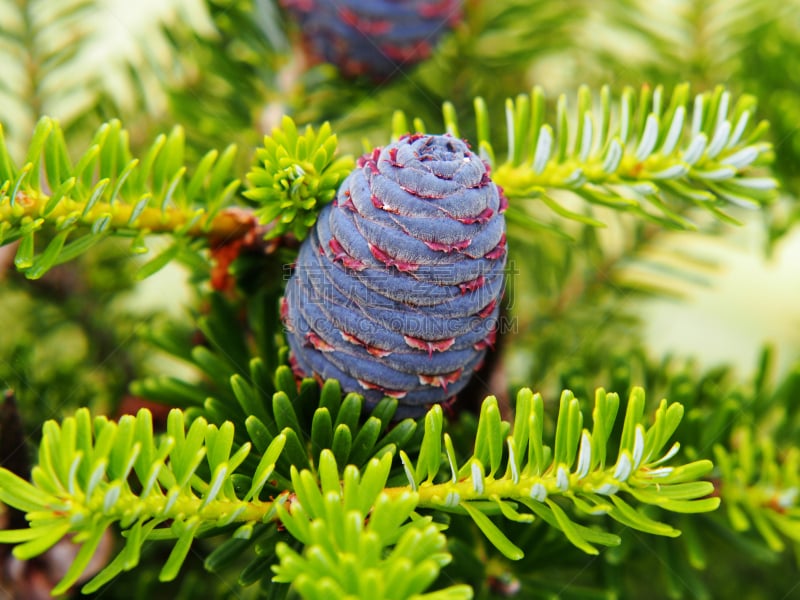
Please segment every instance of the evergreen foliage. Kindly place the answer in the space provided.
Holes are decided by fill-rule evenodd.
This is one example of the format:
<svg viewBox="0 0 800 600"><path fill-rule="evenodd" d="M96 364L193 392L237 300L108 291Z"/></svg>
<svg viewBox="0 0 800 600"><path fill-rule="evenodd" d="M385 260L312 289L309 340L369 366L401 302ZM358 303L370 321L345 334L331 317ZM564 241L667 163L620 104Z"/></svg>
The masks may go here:
<svg viewBox="0 0 800 600"><path fill-rule="evenodd" d="M90 64L89 52L104 32L89 19L103 7L93 0L0 0L0 185L0 310L7 316L0 344L0 376L6 391L0 411L0 591L21 599L32 591L95 597L367 598L445 600L473 598L667 598L790 597L796 585L800 532L800 366L775 374L775 353L767 346L751 375L728 365L700 369L691 357L656 357L642 332L640 300L655 296L681 297L691 285L716 275L683 241L723 233L760 217L769 250L793 233L798 216L798 61L800 3L774 0L665 3L511 0L463 2L461 18L436 34L430 56L379 81L333 64L306 62L300 27L279 0L196 0L192 19L168 14L148 35L168 52L145 51L120 70L130 95L126 102ZM466 140L506 199L507 294L499 307L496 347L457 398L406 419L402 399L352 393L341 381L304 376L287 344L282 299L292 274L309 267L298 252L356 164L355 157L414 133L443 134ZM173 290L187 291L180 307L138 306L148 285L170 303Z"/></svg>
<svg viewBox="0 0 800 600"><path fill-rule="evenodd" d="M383 588L387 598L402 598L425 590L436 579L438 568L449 561L439 529L419 512L440 511L468 516L506 558L518 561L524 554L486 515L499 514L515 522L530 523L538 516L585 553L598 554L595 544L618 545L618 536L577 524L554 499L566 498L579 514L606 515L630 528L657 535L676 536L680 532L635 510L620 492L639 502L682 513L706 512L719 506L719 498L708 498L714 484L698 480L712 468L705 459L677 466L664 465L679 449L677 444L661 455L682 417L683 407L662 402L649 429L642 424L645 401L642 389L635 389L628 402L614 463L606 456L619 405L618 396L597 390L590 431L584 428L578 401L566 390L561 398L554 444L543 443L544 400L525 388L518 393L514 426L501 420L496 398L483 402L472 457L458 461L451 436L444 432L441 406L428 411L415 460L401 449L395 470L407 478L401 485L390 485L396 445L376 437L389 424L396 400L377 407L360 429L357 425L362 401L351 394L342 400L333 381L325 389L312 416L310 444L304 446L295 432L303 430L295 408L313 410L302 398L292 403L283 389L273 394L271 415L261 410L267 423L252 414L244 421L251 441L236 443L235 426L228 420L218 427L197 416L188 427L180 409L170 410L164 434L155 438L151 413L145 409L114 422L81 409L73 417L45 423L37 463L28 482L7 470L0 470L0 501L26 513L31 528L0 532L0 542L15 543L14 556L26 560L44 553L69 533L81 550L53 593L65 592L79 579L110 525L118 523L127 542L114 559L82 589L89 593L138 564L142 544L151 539L176 540L158 578L165 582L174 579L195 537L236 526L231 541L247 540L258 525L277 521L306 548L303 559L282 542L275 550L280 560L276 581L294 583L303 597L343 597ZM255 448L258 455L246 473L236 474ZM326 414L336 418L335 433L319 423ZM312 468L304 447L321 448ZM444 456L450 473L438 478ZM469 598L469 588L446 592ZM362 474L356 464L371 456ZM402 576L406 590L391 583ZM280 368L275 380L287 379ZM374 562L392 547L382 562Z"/></svg>

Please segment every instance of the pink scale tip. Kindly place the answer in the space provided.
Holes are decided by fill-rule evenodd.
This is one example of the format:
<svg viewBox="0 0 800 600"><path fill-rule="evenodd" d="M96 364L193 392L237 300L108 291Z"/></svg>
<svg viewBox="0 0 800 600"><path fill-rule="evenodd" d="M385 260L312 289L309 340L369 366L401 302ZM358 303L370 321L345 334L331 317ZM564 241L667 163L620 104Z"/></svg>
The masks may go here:
<svg viewBox="0 0 800 600"><path fill-rule="evenodd" d="M431 341L404 335L404 339L407 345L412 348L427 351L430 359L434 351L443 352L451 348L455 342L455 337L435 341Z"/></svg>

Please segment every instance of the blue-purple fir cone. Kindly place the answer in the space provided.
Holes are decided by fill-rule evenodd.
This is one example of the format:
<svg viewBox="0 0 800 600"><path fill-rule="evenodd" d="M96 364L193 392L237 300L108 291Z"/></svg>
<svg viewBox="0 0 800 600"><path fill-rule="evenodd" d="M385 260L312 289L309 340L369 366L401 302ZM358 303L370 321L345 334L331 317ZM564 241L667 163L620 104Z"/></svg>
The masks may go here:
<svg viewBox="0 0 800 600"><path fill-rule="evenodd" d="M401 68L410 66L427 58L441 36L460 20L462 12L462 0L281 0L281 3L299 24L305 43L313 56L334 64L347 76L367 75L379 79L390 77Z"/></svg>
<svg viewBox="0 0 800 600"><path fill-rule="evenodd" d="M463 142L450 136L413 134L361 158L356 169L345 179L333 203L326 206L300 251L294 272L288 284L281 309L296 375L338 380L345 391L361 393L371 407L387 395L399 399L397 418L421 415L429 405L448 401L464 388L495 341L506 259L505 197L489 176L488 166Z"/></svg>

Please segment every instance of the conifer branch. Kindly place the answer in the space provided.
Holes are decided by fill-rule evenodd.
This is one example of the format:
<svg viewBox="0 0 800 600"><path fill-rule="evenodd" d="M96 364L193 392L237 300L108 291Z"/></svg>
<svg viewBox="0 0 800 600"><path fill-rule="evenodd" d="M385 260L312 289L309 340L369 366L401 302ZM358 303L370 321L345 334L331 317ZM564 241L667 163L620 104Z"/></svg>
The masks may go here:
<svg viewBox="0 0 800 600"><path fill-rule="evenodd" d="M13 551L19 559L28 559L43 553L68 534L74 534L73 542L82 545L76 559L53 593L63 593L76 582L91 558L105 531L116 523L126 532L127 541L119 556L84 587L84 592L94 590L124 570L130 570L138 564L142 544L149 539L173 539L178 540L160 574L161 581L173 580L186 557L192 540L206 531L236 523L241 525L236 536L247 537L256 523L275 518L275 501L261 501L259 497L272 475L274 465L283 449L286 437L278 436L269 444L254 470L246 493L236 493L231 477L249 455L251 444L245 443L233 452L234 427L229 423L218 428L199 418L186 428L182 411L174 410L169 414L166 437L154 438L151 413L143 409L135 416L123 416L117 424L102 417L91 418L88 409L81 409L72 417L66 418L60 425L52 421L45 423L39 451L39 462L32 472L32 484L4 469L0 469L0 500L27 513L30 529L0 531L0 542L18 544Z"/></svg>
<svg viewBox="0 0 800 600"><path fill-rule="evenodd" d="M64 591L76 582L106 530L116 523L125 531L126 543L118 556L83 589L91 591L138 563L142 543L149 539L177 540L159 578L167 582L175 577L194 537L238 523L236 538L247 539L258 524L279 519L293 537L305 545L302 555L283 544L278 545L277 581L294 583L304 597L315 598L326 593L357 593L383 582L386 598L405 598L392 592L393 573L418 565L405 584L412 594L424 591L449 560L439 528L416 511L445 511L470 517L501 552L514 560L524 555L489 518L490 514L526 524L537 518L563 532L569 541L587 553L598 553L594 544L617 545L618 536L575 523L561 505L560 498L585 514L606 514L629 527L657 535L675 536L680 532L635 510L622 495L675 512L704 512L716 509L720 499L707 496L714 486L699 479L712 468L708 460L673 466L665 464L678 452L677 443L665 453L663 448L682 418L682 406L662 402L650 427L643 426L644 393L635 389L627 405L616 462L609 460L619 401L616 395L597 390L592 432L582 427L583 417L577 401L569 392L563 392L553 447L543 444L543 399L523 389L518 396L514 426L501 420L496 401L490 397L483 404L472 456L459 465L450 436L442 431L442 409L437 405L425 416L423 437L414 461L401 449L397 475L405 474L408 485L390 484L395 446L374 449L363 470L336 460L339 431L358 418L358 412L338 413L335 436L316 426L311 433L311 445L322 448L312 464L298 440L299 425L281 391L275 392L275 422L270 426L247 419L251 442L236 443L234 427L229 421L218 427L198 418L187 428L182 411L170 411L165 436L155 438L150 414L145 410L114 423L82 409L59 424L47 422L31 484L0 468L0 501L27 513L31 528L0 532L0 542L18 544L13 551L21 559L37 556L71 533L81 548L72 567L55 591ZM261 454L245 484L237 471L247 460L253 445ZM450 467L446 481L438 476L443 463ZM466 588L454 588L455 597L468 597ZM333 408L330 389L323 412ZM284 427L279 435L269 436L273 426Z"/></svg>
<svg viewBox="0 0 800 600"><path fill-rule="evenodd" d="M99 127L91 145L75 164L71 162L63 133L57 121L44 117L38 123L32 137L24 164L18 168L10 156L0 128L0 243L19 242L14 265L29 278L38 278L55 265L75 258L109 235L132 237L132 253L146 253L145 236L151 233L165 232L174 235L174 243L166 252L143 267L143 273L150 274L188 246L188 240L197 235L224 240L242 236L255 226L254 217L227 209L239 186L239 181L230 176L237 148L231 146L221 153L213 151L206 154L189 176L183 162L185 143L182 129L177 127L168 136L160 135L141 158L133 158L129 148L129 135L116 120Z"/></svg>
<svg viewBox="0 0 800 600"><path fill-rule="evenodd" d="M524 388L517 396L516 414L511 435L505 434L510 424L501 421L496 399L489 397L482 406L473 456L459 463L448 435L440 433L443 420L437 406L426 415L425 432L416 464L400 452L409 484L419 495L419 508L430 507L469 515L496 546L509 558L521 558L522 554L481 512L499 512L509 519L530 522L536 516L563 532L571 542L587 553L596 554L598 550L591 544L615 545L620 541L611 534L594 535L592 531L573 522L553 498L561 498L574 505L579 512L592 515L606 514L627 526L657 535L675 536L680 533L670 526L653 520L636 511L619 495L621 491L643 504L652 504L674 512L706 512L716 509L720 499L708 497L713 491L713 484L697 480L712 469L711 461L702 460L675 467L663 465L680 449L677 443L665 452L663 448L683 417L682 406L662 401L649 428L643 426L644 394L641 389L634 389L628 402L616 460L612 465L607 452L619 404L619 398L600 389L596 392L592 432L582 427L583 419L577 399L568 390L562 394L553 448L543 444L543 399ZM442 447L449 467L448 481L437 483ZM527 514L517 513L518 503L532 511Z"/></svg>
<svg viewBox="0 0 800 600"><path fill-rule="evenodd" d="M255 206L253 213L233 206L241 182L231 176L236 155L236 146L230 146L223 152L209 151L190 173L182 161L186 148L183 129L177 126L168 136L159 136L140 159L131 157L127 133L116 120L105 124L97 131L92 144L73 167L58 122L45 117L36 126L24 165L19 169L11 158L0 127L0 245L20 241L14 265L29 278L40 278L49 268L72 259L109 235L132 237L131 252L146 253L145 236L160 233L173 235L173 245L141 268L140 276L152 274L193 244L192 239L202 238L207 245L226 244L256 232L272 239L290 230L300 239L316 219L319 209L333 198L338 186L354 165L351 156L336 158L337 140L326 123L317 131L308 126L301 134L289 117L264 140L264 147L257 150L258 163L247 176L252 185L245 195ZM268 226L259 229L259 221Z"/></svg>
<svg viewBox="0 0 800 600"><path fill-rule="evenodd" d="M346 468L340 482L339 469L332 451L324 450L320 457L317 478L309 471L292 470L295 499L277 509L281 521L290 533L305 545L302 555L281 542L276 549L281 563L274 567L277 582L292 583L302 597L308 600L356 597L380 600L415 598L430 600L448 598L454 600L472 598L472 590L466 586L454 586L429 594L420 595L434 582L442 567L451 561L445 537L430 517L420 518L413 514L418 495L406 489L400 494L390 495L384 492L392 461L391 454L370 461L363 473L351 465Z"/></svg>
<svg viewBox="0 0 800 600"><path fill-rule="evenodd" d="M730 93L722 87L690 99L688 84L677 86L670 99L666 97L662 87L643 87L637 98L633 90L626 87L618 102L613 102L608 87L603 87L595 100L588 87L580 87L575 113L568 111L566 95L559 96L555 123L547 123L544 94L540 88L506 101L506 158L499 158L499 147L490 131L488 109L480 97L475 100L477 144L482 157L494 168L492 177L511 200L508 218L536 222L524 199L537 199L552 213L590 225L603 225L593 214L592 204L634 213L647 220L673 228L690 229L697 227L682 213L685 206L704 208L723 221L737 222L722 209L729 205L757 208L769 203L776 197L777 181L757 169L771 162L772 146L763 140L768 124L755 122L755 99L745 95L733 104ZM447 131L458 137L459 126L453 106L447 103L442 108ZM583 200L581 212L572 211L557 192L567 192ZM395 136L410 130L406 116L396 113L393 128ZM413 130L426 127L420 120L413 121Z"/></svg>

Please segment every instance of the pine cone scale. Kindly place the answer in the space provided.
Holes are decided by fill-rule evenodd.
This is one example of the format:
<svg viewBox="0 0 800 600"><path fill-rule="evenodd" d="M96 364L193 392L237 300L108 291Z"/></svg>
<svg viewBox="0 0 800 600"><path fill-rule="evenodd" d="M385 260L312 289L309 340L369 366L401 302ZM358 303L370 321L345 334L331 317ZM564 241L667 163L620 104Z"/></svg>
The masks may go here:
<svg viewBox="0 0 800 600"><path fill-rule="evenodd" d="M390 269L371 271L364 269L356 271L346 266L347 260L360 263L356 258L331 251L331 244L321 244L314 233L314 245L320 258L310 257L306 259L318 273L326 273L340 292L352 298L357 298L366 303L374 302L378 293L382 302L398 303L397 309L403 310L402 305L416 307L437 306L439 314L451 317L467 316L476 313L476 307L484 307L501 293L503 284L503 270L496 264L493 272L484 277L483 287L466 296L458 285L444 285L443 279L456 277L449 268L441 267L431 274L431 282L406 277L403 273ZM321 236L330 235L326 219L322 219L316 224ZM504 256L506 246L502 245L500 254L497 258ZM469 278L455 279L459 283Z"/></svg>
<svg viewBox="0 0 800 600"><path fill-rule="evenodd" d="M299 300L299 310L306 323L313 323L316 331L330 323L338 330L365 341L371 346L391 351L403 345L403 335L434 342L455 337L460 341L456 348L469 346L488 334L486 317L492 315L497 301L492 299L475 313L459 316L423 310L385 298L376 297L374 293L366 293L360 299L353 294L347 296L342 292L351 290L340 288L333 280L320 277L311 277L306 269L298 273L302 289L308 296ZM482 313L488 309L488 315Z"/></svg>
<svg viewBox="0 0 800 600"><path fill-rule="evenodd" d="M438 285L455 285L490 274L503 267L494 260L481 258L496 247L503 233L502 227L493 227L496 231L482 232L475 237L473 243L479 245L472 252L460 252L461 256L440 250L435 252L426 244L409 235L401 235L397 229L388 233L377 231L367 222L339 211L337 215L331 216L329 225L331 234L349 257L372 268L380 268L393 265L398 271L413 272L414 278L420 282L419 292L424 294L425 282L433 282ZM483 232L499 239L489 239L484 241ZM464 257L472 258L474 253L476 260L467 262Z"/></svg>
<svg viewBox="0 0 800 600"><path fill-rule="evenodd" d="M491 278L485 279L483 287L472 293L480 296L466 296L458 286L445 287L437 285L431 287L439 291L449 291L449 300L432 302L429 296L412 291L424 285L420 282L415 285L400 274L383 273L358 275L347 270L342 265L336 264L332 256L328 256L329 263L323 263L323 254L310 252L310 257L304 259L315 271L325 278L324 285L331 286L317 292L336 290L342 298L366 305L384 306L399 311L435 305L437 316L450 319L472 316L483 313L487 307L496 302L497 296L501 293L504 282L502 272L494 274ZM405 296L396 294L396 286L391 283L410 284L410 291Z"/></svg>
<svg viewBox="0 0 800 600"><path fill-rule="evenodd" d="M380 240L392 239L396 240L402 238L407 241L400 245L389 243L388 247L405 249L412 246L424 263L451 264L458 261L457 257L450 256L451 253L462 253L474 258L482 257L497 246L501 241L504 231L501 221L491 220L488 224L480 223L465 224L458 221L449 222L433 217L420 218L399 216L388 211L377 208L370 203L367 209L355 194L351 194L356 211L343 211L335 213L334 220L348 220L352 223L356 223L362 235L372 244L380 244ZM409 255L408 260L415 260Z"/></svg>
<svg viewBox="0 0 800 600"><path fill-rule="evenodd" d="M496 213L499 207L499 200L494 202L492 191L485 186L468 188L453 182L445 182L451 185L437 185L432 182L425 181L417 183L412 178L418 176L412 173L401 177L393 178L386 176L373 176L368 179L368 186L372 189L375 196L381 199L384 210L406 216L422 216L439 219L443 214L453 219L479 218L488 209ZM453 201L452 196L457 196L459 200ZM431 178L435 178L433 174L427 173Z"/></svg>

